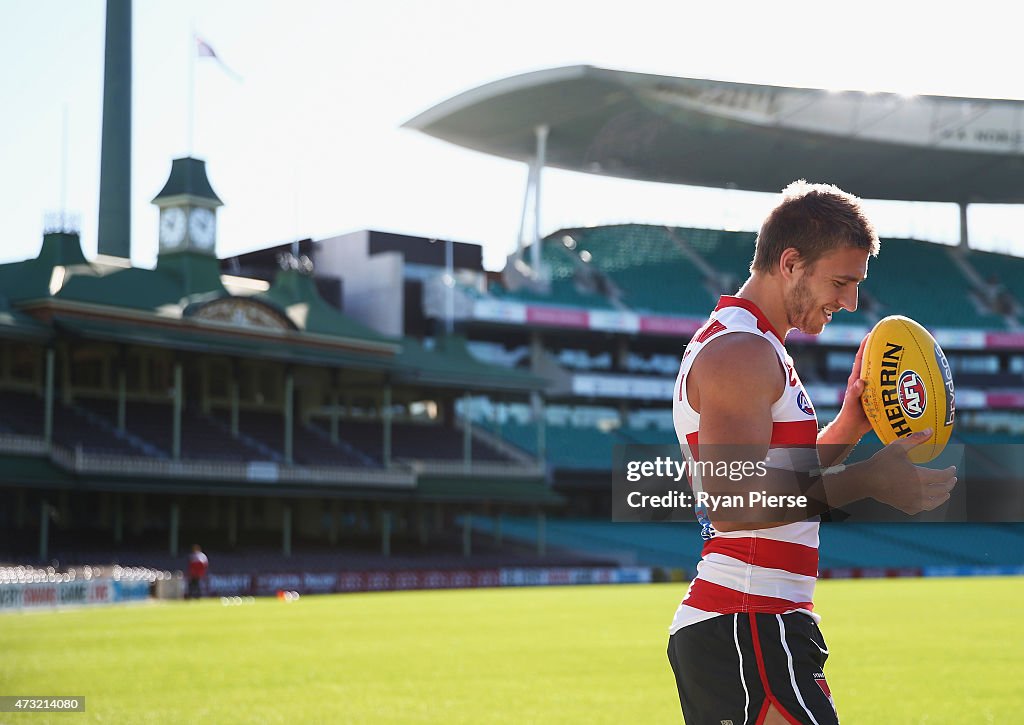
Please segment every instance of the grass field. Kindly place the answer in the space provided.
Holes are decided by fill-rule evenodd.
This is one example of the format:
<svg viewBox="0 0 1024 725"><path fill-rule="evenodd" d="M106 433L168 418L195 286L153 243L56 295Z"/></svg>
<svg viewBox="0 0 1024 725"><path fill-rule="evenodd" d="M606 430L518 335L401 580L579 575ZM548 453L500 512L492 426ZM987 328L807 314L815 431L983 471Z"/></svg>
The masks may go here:
<svg viewBox="0 0 1024 725"><path fill-rule="evenodd" d="M63 723L268 722L669 723L681 721L673 682L665 655L666 627L684 590L679 584L385 593L306 597L293 604L259 598L254 605L224 607L219 600L0 616L0 695L86 695L87 713L0 715L0 722ZM1019 723L1024 715L1024 583L1020 578L822 581L816 603L832 654L826 672L844 724L917 723Z"/></svg>

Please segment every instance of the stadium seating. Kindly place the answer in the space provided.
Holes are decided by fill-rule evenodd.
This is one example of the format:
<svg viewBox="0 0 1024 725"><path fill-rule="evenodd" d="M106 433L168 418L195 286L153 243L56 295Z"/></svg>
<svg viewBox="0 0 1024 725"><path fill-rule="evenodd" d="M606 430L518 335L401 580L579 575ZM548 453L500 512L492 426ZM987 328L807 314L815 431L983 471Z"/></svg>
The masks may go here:
<svg viewBox="0 0 1024 725"><path fill-rule="evenodd" d="M576 252L588 251L592 258L591 263L616 284L622 294L622 302L635 311L682 315L705 315L713 306L714 299L707 289L703 275L684 254L663 227L633 224L608 226L571 230L570 234L576 242Z"/></svg>
<svg viewBox="0 0 1024 725"><path fill-rule="evenodd" d="M292 438L292 458L294 463L301 465L336 466L360 466L368 464L366 458L342 446L335 446L321 436L313 434L304 426L296 422ZM260 444L280 454L283 460L285 432L285 421L282 413L262 411L242 411L239 415L239 431ZM225 425L229 424L226 411L219 411L217 418Z"/></svg>
<svg viewBox="0 0 1024 725"><path fill-rule="evenodd" d="M1019 565L1024 555L1024 544L1020 534L1008 532L1003 525L965 524L917 524L899 523L895 524L825 524L820 529L821 551L820 567L827 568L856 566L865 567L891 567L970 566L1008 564Z"/></svg>
<svg viewBox="0 0 1024 725"><path fill-rule="evenodd" d="M9 432L26 435L41 436L43 432L43 399L37 394L18 391L0 391L0 409L4 426Z"/></svg>
<svg viewBox="0 0 1024 725"><path fill-rule="evenodd" d="M582 470L610 470L612 463L612 446L618 441L615 437L596 428L590 427L552 426L548 425L545 429L545 450L547 463L557 469ZM534 456L538 454L536 425L508 422L499 427L489 424L487 429L501 437Z"/></svg>
<svg viewBox="0 0 1024 725"><path fill-rule="evenodd" d="M132 446L128 441L117 436L111 426L96 425L96 421L91 419L88 412L64 405L58 401L54 406L52 435L55 444L68 448L103 454L124 455L144 455L145 451ZM0 395L0 411L2 411L4 428L9 432L42 437L44 426L44 408L42 398L36 394L16 391L2 391Z"/></svg>
<svg viewBox="0 0 1024 725"><path fill-rule="evenodd" d="M552 273L552 291L548 295L521 289L513 293L493 282L488 292L496 297L521 301L604 309L614 305L600 292L581 291L574 282L579 267L589 265L613 284L619 305L638 312L704 317L714 305L717 291L732 293L747 277L756 233L690 228L666 229L660 226L629 224L562 230L544 240L543 260ZM905 314L928 326L1003 329L1007 326L1003 317L975 304L970 283L944 245L905 239L884 239L880 256L869 263L869 278L862 286L862 306L856 313L843 312L836 321L867 326L886 314ZM1024 259L972 251L968 258L981 275L1002 283L1024 308ZM718 274L712 280L680 249L680 241ZM588 263L578 257L586 251ZM937 290L935 280L941 280L941 290Z"/></svg>
<svg viewBox="0 0 1024 725"><path fill-rule="evenodd" d="M578 291L571 277L567 279L552 279L550 294L544 294L526 289L522 289L511 292L505 289L501 283L493 282L489 287L490 294L496 298L528 303L549 304L592 309L612 309L613 306L608 299L598 294Z"/></svg>
<svg viewBox="0 0 1024 725"><path fill-rule="evenodd" d="M546 462L554 469L611 471L614 445L677 445L674 432L652 429L624 427L606 432L594 426L565 426L548 424L545 428L545 446ZM499 426L492 423L485 424L488 430L532 455L537 455L537 426L532 423L527 424L507 422Z"/></svg>
<svg viewBox="0 0 1024 725"><path fill-rule="evenodd" d="M882 253L869 263L869 277L861 287L882 305L881 315L901 314L915 319L928 327L957 327L1003 329L1006 323L999 315L977 312L970 298L970 285L949 255L950 250L944 246L932 243L902 239L887 239L882 241Z"/></svg>
<svg viewBox="0 0 1024 725"><path fill-rule="evenodd" d="M545 539L550 547L592 556L598 556L616 560L623 565L644 565L677 568L692 569L699 559L703 542L700 536L700 526L696 523L617 523L606 520L559 519L547 519L545 526ZM528 542L534 540L537 534L537 522L534 518L505 516L501 518L503 536ZM486 532L493 531L493 521L486 518L473 518L474 529Z"/></svg>
<svg viewBox="0 0 1024 725"><path fill-rule="evenodd" d="M820 529L819 569L873 569L960 566L1019 566L1024 558L1024 526L1011 524L839 524L825 523ZM692 575L703 545L698 523L618 523L605 520L548 519L545 525L545 537L550 546L582 554L615 558L622 563L685 569ZM536 537L536 521L529 517L504 517L502 521L503 535L528 542ZM492 531L493 521L474 518L474 527L483 531Z"/></svg>
<svg viewBox="0 0 1024 725"><path fill-rule="evenodd" d="M181 455L187 459L230 461L258 460L268 458L243 442L232 438L229 431L209 418L198 413L193 406L186 405L182 410ZM162 457L170 457L173 449L173 406L167 403L128 401L126 405L125 421L130 433L154 447ZM116 424L116 401L109 399L94 399L82 398L77 401L82 407L101 416L111 425Z"/></svg>
<svg viewBox="0 0 1024 725"><path fill-rule="evenodd" d="M686 244L723 275L729 276L729 280L735 287L726 291L731 292L748 277L750 261L753 256L756 234L752 232L734 232L718 230L687 228L681 228L675 231Z"/></svg>
<svg viewBox="0 0 1024 725"><path fill-rule="evenodd" d="M392 421L391 454L393 459L452 461L462 460L464 452L463 431L438 424L424 424ZM377 461L383 459L383 431L381 421L346 419L339 421L339 435L359 451ZM509 458L477 438L472 438L471 456L473 461L507 462Z"/></svg>
<svg viewBox="0 0 1024 725"><path fill-rule="evenodd" d="M1007 255L984 252L971 251L968 256L968 261L984 279L1001 285L1015 300L1020 308L1024 309L1024 258Z"/></svg>
<svg viewBox="0 0 1024 725"><path fill-rule="evenodd" d="M585 267L584 263L573 258L572 253L559 241L549 238L542 244L542 261L550 273L550 289L548 293L535 292L525 288L510 292L499 282L491 282L488 291L492 296L502 299L594 309L614 309L612 302L599 289L588 289L580 283L578 269Z"/></svg>

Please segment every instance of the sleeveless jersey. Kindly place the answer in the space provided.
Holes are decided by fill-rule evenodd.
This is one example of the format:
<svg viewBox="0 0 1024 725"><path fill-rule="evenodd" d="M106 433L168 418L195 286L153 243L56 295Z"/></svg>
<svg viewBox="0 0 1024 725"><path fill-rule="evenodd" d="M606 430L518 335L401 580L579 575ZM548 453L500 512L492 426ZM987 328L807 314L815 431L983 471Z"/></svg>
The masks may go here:
<svg viewBox="0 0 1024 725"><path fill-rule="evenodd" d="M701 536L705 541L696 575L671 624L670 634L685 626L723 614L746 612L779 614L802 610L817 621L812 602L818 567L818 518L765 529L717 532L701 506L694 510L702 526ZM684 455L690 460L699 460L699 414L690 406L686 391L686 377L695 359L709 342L730 333L755 334L767 340L775 350L787 377L784 391L771 407L773 426L766 463L768 467L806 471L819 466L816 445L818 429L815 412L779 334L756 305L739 297L722 296L714 312L686 347L675 384L673 400L674 427ZM691 481L694 494L702 490L699 469L695 469Z"/></svg>

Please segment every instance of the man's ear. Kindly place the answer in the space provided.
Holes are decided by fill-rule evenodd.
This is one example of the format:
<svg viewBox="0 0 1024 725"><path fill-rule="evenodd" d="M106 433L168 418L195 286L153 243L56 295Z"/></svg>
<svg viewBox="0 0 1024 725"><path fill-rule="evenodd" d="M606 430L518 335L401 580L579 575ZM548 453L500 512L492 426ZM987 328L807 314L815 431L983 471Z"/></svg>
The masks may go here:
<svg viewBox="0 0 1024 725"><path fill-rule="evenodd" d="M795 274L802 266L802 261L800 253L796 248L788 247L782 253L779 260L779 270L785 280L792 279Z"/></svg>

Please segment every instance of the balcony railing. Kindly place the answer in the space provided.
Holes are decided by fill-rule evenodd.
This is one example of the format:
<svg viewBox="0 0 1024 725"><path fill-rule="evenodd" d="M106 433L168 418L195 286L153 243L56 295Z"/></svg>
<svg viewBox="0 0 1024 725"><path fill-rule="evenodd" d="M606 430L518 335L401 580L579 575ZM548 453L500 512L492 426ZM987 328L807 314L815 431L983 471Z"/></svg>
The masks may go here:
<svg viewBox="0 0 1024 725"><path fill-rule="evenodd" d="M385 469L333 466L289 466L267 461L234 462L199 460L173 460L88 452L79 447L72 449L57 445L48 446L41 437L0 433L0 453L11 453L23 455L46 455L60 467L77 473L216 480L246 481L256 483L314 484L321 485L411 488L415 486L416 476L409 466L395 466Z"/></svg>
<svg viewBox="0 0 1024 725"><path fill-rule="evenodd" d="M536 478L545 476L544 465L537 463L495 462L466 462L462 460L423 460L399 459L399 463L407 465L418 475L439 476L525 478Z"/></svg>
<svg viewBox="0 0 1024 725"><path fill-rule="evenodd" d="M90 452L78 447L72 449L58 445L48 446L41 437L0 433L0 453L47 456L61 468L78 473L221 481L245 481L255 483L414 488L418 475L471 477L536 478L545 476L544 464L537 462L468 462L461 460L421 460L399 459L389 468L368 468L337 466L290 466L269 461L242 461L176 460Z"/></svg>

